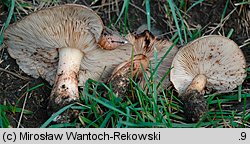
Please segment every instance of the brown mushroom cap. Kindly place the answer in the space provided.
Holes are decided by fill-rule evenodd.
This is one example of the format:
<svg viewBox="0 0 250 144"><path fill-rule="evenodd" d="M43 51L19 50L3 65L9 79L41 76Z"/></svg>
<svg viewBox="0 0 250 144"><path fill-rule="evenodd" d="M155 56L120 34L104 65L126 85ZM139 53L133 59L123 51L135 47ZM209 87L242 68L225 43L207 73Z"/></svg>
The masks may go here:
<svg viewBox="0 0 250 144"><path fill-rule="evenodd" d="M102 33L102 34L98 43L100 47L106 50L112 50L116 49L116 48L127 44L129 42L123 37L119 35L121 34L117 33L119 32L113 31L110 29L106 27L105 28Z"/></svg>
<svg viewBox="0 0 250 144"><path fill-rule="evenodd" d="M140 34L135 34L137 35L132 34L128 34L127 37L129 41L133 46L135 55L142 54L146 56L151 62L152 67L153 71L154 69L169 49L172 45L173 43L163 39L159 39L152 34L147 30L146 30ZM171 64L174 57L178 50L177 46L173 46L169 53L161 63L158 68L158 74L156 80L157 83L161 81L161 80L171 67ZM169 78L165 78L163 82L162 80L161 86L166 87L170 85L170 83ZM158 52L157 53L157 62L155 59L154 55L154 51ZM141 84L143 86L145 85L145 81L142 81ZM146 71L148 76L150 76L150 75L149 71Z"/></svg>
<svg viewBox="0 0 250 144"><path fill-rule="evenodd" d="M57 6L34 12L20 21L12 25L5 31L6 41L5 41L8 46L8 53L16 60L18 65L25 73L29 74L33 77L37 78L40 76L48 81L52 86L54 83L58 62L58 52L60 48L69 47L81 50L83 53L84 57L81 62L79 81L79 85L83 85L87 78L97 79L101 76L107 76L116 65L129 58L131 50L126 47L122 47L112 51L101 50L97 44L103 30L103 23L99 16L93 11L91 9L81 5L71 4L66 4L68 5Z"/></svg>
<svg viewBox="0 0 250 144"><path fill-rule="evenodd" d="M197 75L204 75L206 78L206 87L209 89L213 89L219 91L229 91L235 88L243 82L246 77L246 69L245 71L246 64L244 56L241 50L234 41L222 36L216 35L212 35L208 36L205 36L194 41L179 50L174 59L172 63L173 68L170 73L170 79L177 90L179 94L183 94L187 89Z"/></svg>
<svg viewBox="0 0 250 144"><path fill-rule="evenodd" d="M133 60L131 60L131 59L124 62L120 64L113 70L112 75L110 78L112 78L112 76L118 75L122 75L128 72L128 71L130 72L132 77L138 76L138 74L143 75L142 69L141 66L143 67L144 71L149 67L149 61L146 56L142 54L138 54L133 57Z"/></svg>
<svg viewBox="0 0 250 144"><path fill-rule="evenodd" d="M131 82L129 78L131 78L135 81L137 82L137 79L143 78L142 66L143 67L145 72L145 68L148 68L149 64L149 62L146 56L142 54L138 54L133 57L133 60L128 60L124 62L117 66L115 70L113 72L108 81L112 86L112 89L114 93L118 96L118 95L122 97L126 96L128 93L130 96L129 92L131 89Z"/></svg>

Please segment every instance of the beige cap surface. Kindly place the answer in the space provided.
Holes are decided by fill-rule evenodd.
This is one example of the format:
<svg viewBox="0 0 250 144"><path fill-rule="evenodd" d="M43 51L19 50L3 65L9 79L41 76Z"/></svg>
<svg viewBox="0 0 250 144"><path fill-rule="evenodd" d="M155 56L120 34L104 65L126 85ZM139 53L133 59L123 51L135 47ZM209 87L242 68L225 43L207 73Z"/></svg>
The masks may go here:
<svg viewBox="0 0 250 144"><path fill-rule="evenodd" d="M172 68L170 75L170 79L177 90L179 94L183 94L187 88L193 80L197 75L204 75L207 79L206 88L213 89L219 91L229 91L235 88L243 82L247 75L245 70L246 64L244 56L241 50L234 41L222 36L216 35L211 35L209 36L205 36L194 41L185 46L179 50L174 59L172 63L173 70Z"/></svg>

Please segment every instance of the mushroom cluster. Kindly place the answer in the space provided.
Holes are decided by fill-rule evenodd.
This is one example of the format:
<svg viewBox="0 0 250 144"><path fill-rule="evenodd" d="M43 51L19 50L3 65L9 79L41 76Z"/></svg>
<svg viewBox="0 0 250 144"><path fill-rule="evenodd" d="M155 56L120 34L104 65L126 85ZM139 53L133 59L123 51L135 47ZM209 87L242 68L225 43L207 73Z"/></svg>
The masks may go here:
<svg viewBox="0 0 250 144"><path fill-rule="evenodd" d="M26 73L36 78L41 77L48 81L53 87L50 98L50 107L55 108L60 107L70 102L78 100L79 98L78 86L83 86L86 80L90 78L97 80L107 77L117 65L130 57L131 50L126 45L125 41L121 43L110 41L115 44L116 49L108 50L108 47L99 42L104 40L101 35L102 33L106 33L101 18L96 13L89 8L81 5L71 4L66 4L68 5L57 6L34 12L20 21L8 27L5 32L7 48L10 56L14 58L21 69ZM117 36L107 35L107 36L120 40Z"/></svg>
<svg viewBox="0 0 250 144"><path fill-rule="evenodd" d="M242 83L246 77L246 64L244 56L241 50L234 41L222 36L214 35L207 36L201 37L180 49L174 58L172 64L173 68L170 73L170 79L180 96L184 103L184 110L188 120L193 121L198 121L204 114L207 110L207 105L205 101L203 96L205 92L205 89L210 90L215 90L219 92L224 92L232 90Z"/></svg>
<svg viewBox="0 0 250 144"><path fill-rule="evenodd" d="M222 36L217 36L213 35L200 38L192 42L179 50L169 41L155 37L152 33L147 30L138 34L128 34L126 38L121 37L120 35L104 27L102 20L94 11L87 7L81 5L71 4L57 6L34 12L20 21L9 26L5 31L5 42L8 47L7 49L11 57L15 59L20 68L26 73L36 78L41 77L48 81L53 86L50 97L50 107L55 110L64 105L79 99L78 86L83 86L86 81L90 78L96 80L108 79L108 80L117 96L123 96L127 94L131 82L130 78L139 83L143 88L145 85L144 71L147 77L151 77L150 68L154 71L157 67L156 83L161 83L161 87L165 88L169 86L172 82L184 103L184 109L188 119L192 121L197 121L207 110L207 105L203 96L206 89L210 89L220 91L230 91L235 88L243 82L246 76L246 64L244 56L239 47L231 40ZM170 81L166 74L172 66L173 68L170 72ZM157 54L157 59L155 59L155 51Z"/></svg>
<svg viewBox="0 0 250 144"><path fill-rule="evenodd" d="M152 33L146 30L141 33L137 34L128 34L126 38L132 44L134 52L132 58L122 63L113 71L112 75L108 81L112 86L113 91L118 95L123 96L127 94L130 84L129 78L132 78L134 81L139 82L142 87L144 87L146 83L143 74L143 70L149 78L151 74L149 68L150 63L154 72L157 65L161 60L161 62L157 70L158 74L156 78L156 82L158 83L162 81L161 86L166 87L170 85L170 82L168 78L163 79L167 72L170 68L173 59L178 50L172 43L164 39L159 39L152 34ZM171 49L165 58L162 60L166 53L171 47ZM156 51L158 56L156 60L154 54L154 53Z"/></svg>

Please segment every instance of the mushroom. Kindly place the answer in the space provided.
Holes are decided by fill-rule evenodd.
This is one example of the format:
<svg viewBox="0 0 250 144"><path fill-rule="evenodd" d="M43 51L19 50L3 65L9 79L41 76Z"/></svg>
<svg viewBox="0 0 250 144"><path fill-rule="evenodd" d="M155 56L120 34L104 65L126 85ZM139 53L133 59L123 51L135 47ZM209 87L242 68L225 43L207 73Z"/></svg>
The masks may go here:
<svg viewBox="0 0 250 144"><path fill-rule="evenodd" d="M99 44L101 48L108 50L113 50L120 46L126 45L128 42L128 40L126 38L122 37L116 32L111 30L112 29L106 28L105 28L102 34L98 43Z"/></svg>
<svg viewBox="0 0 250 144"><path fill-rule="evenodd" d="M117 97L118 95L123 98L127 93L128 95L128 90L132 88L130 86L131 82L129 78L131 78L136 81L137 81L137 78L140 78L140 80L143 76L143 71L145 71L149 66L149 62L148 58L144 55L142 54L138 54L133 57L133 60L128 60L122 63L118 66L115 69L112 74L112 75L108 81L113 87L112 89L115 93ZM133 97L132 99L134 99ZM145 70L142 70L143 69Z"/></svg>
<svg viewBox="0 0 250 144"><path fill-rule="evenodd" d="M133 45L134 53L134 59L131 59L124 62L119 65L113 72L113 73L108 82L112 84L114 92L118 95L125 95L125 91L121 92L121 88L122 86L124 90L128 88L129 84L129 80L128 76L129 76L138 82L139 82L142 87L144 87L146 83L142 73L141 63L148 77L150 76L149 66L151 62L153 72L155 70L156 64L160 62L163 57L172 45L172 43L168 41L163 39L159 39L152 34L147 30L145 30L145 31L139 34L128 34L126 38L127 38L129 42ZM174 45L168 54L163 60L160 64L158 68L158 74L156 78L157 83L161 82L162 81L162 87L166 87L170 85L170 82L168 78L165 78L163 81L162 80L171 66L172 60L178 50ZM155 61L154 51L156 51L158 55L157 61L156 59ZM131 74L131 70L132 70L132 75ZM131 68L131 64L132 65L132 69ZM125 80L126 82L123 81Z"/></svg>
<svg viewBox="0 0 250 144"><path fill-rule="evenodd" d="M184 110L188 120L194 121L198 121L203 115L207 110L207 105L205 101L203 96L205 92L205 89L211 90L215 90L219 92L231 91L243 82L246 77L246 64L244 56L241 50L234 41L222 36L215 35L211 35L202 37L181 48L174 58L172 64L173 68L170 73L170 79L180 96L184 103Z"/></svg>
<svg viewBox="0 0 250 144"><path fill-rule="evenodd" d="M66 5L57 6L34 12L22 20L8 27L5 32L7 48L10 56L14 58L21 69L26 73L36 78L41 77L47 80L52 86L54 83L50 98L50 105L53 109L79 99L78 85L82 87L88 78L99 80L103 75L103 78L107 77L118 64L130 57L131 50L127 47L120 47L111 51L103 49L97 44L103 31L103 24L101 18L93 11L91 9L81 5L71 4Z"/></svg>

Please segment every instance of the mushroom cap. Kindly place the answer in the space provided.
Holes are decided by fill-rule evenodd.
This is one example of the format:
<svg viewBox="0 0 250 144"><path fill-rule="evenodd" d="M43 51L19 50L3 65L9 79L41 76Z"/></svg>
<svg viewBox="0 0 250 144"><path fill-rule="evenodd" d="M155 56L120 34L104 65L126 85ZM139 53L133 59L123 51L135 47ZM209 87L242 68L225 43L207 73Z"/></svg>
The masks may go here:
<svg viewBox="0 0 250 144"><path fill-rule="evenodd" d="M102 33L102 34L98 43L100 47L106 50L113 50L120 46L124 45L128 43L128 41L117 32L116 31L112 31L112 30L106 27L105 28Z"/></svg>
<svg viewBox="0 0 250 144"><path fill-rule="evenodd" d="M58 61L58 52L60 48L70 47L78 49L83 52L84 57L81 62L80 74L79 78L84 77L96 79L98 77L103 73L108 73L104 70L111 70L114 64L117 64L126 58L130 58L130 50L125 47L112 51L113 52L102 50L97 43L99 40L104 27L101 19L94 11L87 7L81 5L71 4L57 6L34 12L20 21L9 26L5 31L6 41L5 41L8 47L9 54L14 58L21 69L26 73L36 78L40 76L45 79L51 84L53 84L56 73ZM83 85L85 79L79 81L79 85ZM125 53L123 57L122 58L121 53ZM113 60L117 58L117 62Z"/></svg>
<svg viewBox="0 0 250 144"><path fill-rule="evenodd" d="M116 49L109 51L111 50L104 50L100 48L95 50L90 53L86 54L83 58L82 62L81 63L79 75L79 85L83 85L87 80L89 78L91 78L97 80L102 80L107 78L111 76L112 72L119 64L128 59L131 57L132 46L128 43L128 44L121 46L120 46Z"/></svg>
<svg viewBox="0 0 250 144"><path fill-rule="evenodd" d="M152 69L153 71L157 65L172 45L173 43L170 42L164 39L159 39L152 34L152 33L147 30L145 30L145 31L139 34L128 34L127 37L128 41L133 45L134 51L134 55L142 54L146 56L151 61ZM163 60L159 66L157 71L158 73L156 80L158 84L161 80L169 70L171 67L172 61L174 57L178 50L179 49L175 46L174 45L168 54ZM166 87L170 85L171 84L168 77L163 80L162 82L162 87ZM158 52L157 53L157 61L155 60L154 51ZM145 81L143 80L142 79L141 84L143 86L145 85ZM150 76L150 72L146 71L148 77Z"/></svg>
<svg viewBox="0 0 250 144"><path fill-rule="evenodd" d="M246 63L244 56L241 50L234 41L222 36L216 35L210 35L199 38L180 49L176 55L172 63L173 68L170 73L170 79L177 90L179 94L183 94L196 76L200 74L206 76L207 80L206 87L209 89L213 89L219 91L229 91L235 88L243 82L247 74L245 69Z"/></svg>
<svg viewBox="0 0 250 144"><path fill-rule="evenodd" d="M130 73L130 76L134 77L138 75L136 74L141 74L142 76L142 66L145 69L149 67L149 62L146 56L142 54L138 54L133 57L133 60L131 59L124 62L119 65L114 69L111 77L110 78L110 79L114 79L112 78L117 76L115 75L125 75L126 73ZM133 67L130 66L134 65L133 66ZM132 75L131 73L132 71Z"/></svg>
<svg viewBox="0 0 250 144"><path fill-rule="evenodd" d="M130 93L131 87L131 82L129 78L132 77L137 83L137 78L142 78L143 73L142 72L142 66L144 69L147 68L149 66L149 62L147 58L147 57L142 54L138 54L140 55L136 55L133 57L133 61L132 59L126 61L122 63L118 66L114 70L111 76L109 77L108 82L109 83L112 85L113 92L116 93L117 96L121 96L122 97Z"/></svg>

